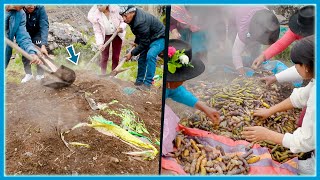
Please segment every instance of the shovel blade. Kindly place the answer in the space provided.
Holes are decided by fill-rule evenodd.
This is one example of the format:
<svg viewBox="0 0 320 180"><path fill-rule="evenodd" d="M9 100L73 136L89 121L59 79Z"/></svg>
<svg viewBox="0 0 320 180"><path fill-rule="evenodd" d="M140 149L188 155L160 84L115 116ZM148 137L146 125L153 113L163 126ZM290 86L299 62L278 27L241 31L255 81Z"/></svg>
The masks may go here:
<svg viewBox="0 0 320 180"><path fill-rule="evenodd" d="M70 83L65 82L63 81L55 80L49 79L51 80L43 79L41 81L41 85L55 89L57 89L70 86L72 84Z"/></svg>
<svg viewBox="0 0 320 180"><path fill-rule="evenodd" d="M76 77L76 76L75 72L71 69L63 65L61 65L55 73L54 71L54 75L61 79L63 81L67 83L71 84L75 81Z"/></svg>

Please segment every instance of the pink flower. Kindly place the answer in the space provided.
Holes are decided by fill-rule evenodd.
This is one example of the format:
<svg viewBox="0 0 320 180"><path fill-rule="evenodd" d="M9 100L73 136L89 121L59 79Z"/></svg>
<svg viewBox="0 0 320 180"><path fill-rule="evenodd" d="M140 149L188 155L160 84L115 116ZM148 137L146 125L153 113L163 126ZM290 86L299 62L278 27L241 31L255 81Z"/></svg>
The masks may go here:
<svg viewBox="0 0 320 180"><path fill-rule="evenodd" d="M176 50L174 47L170 46L169 48L168 46L168 55L170 59L174 54L175 54Z"/></svg>

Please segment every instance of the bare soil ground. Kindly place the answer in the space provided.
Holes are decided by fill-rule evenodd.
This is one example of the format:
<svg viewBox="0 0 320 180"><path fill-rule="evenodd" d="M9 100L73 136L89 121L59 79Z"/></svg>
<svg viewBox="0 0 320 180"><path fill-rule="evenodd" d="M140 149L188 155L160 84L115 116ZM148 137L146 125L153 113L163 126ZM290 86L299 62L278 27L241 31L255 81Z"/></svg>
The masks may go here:
<svg viewBox="0 0 320 180"><path fill-rule="evenodd" d="M122 120L118 117L111 116L104 112L96 111L92 110L84 97L84 92L89 92L93 94L92 98L98 102L108 103L115 99L120 102L110 105L111 109L115 110L123 106L131 107L144 122L153 142L160 139L161 115L161 89L154 89L150 92L135 91L132 95L127 95L122 92L124 87L134 87L133 83L120 81L116 79L101 78L96 75L83 71L76 71L77 78L73 85L67 88L56 90L41 86L38 81L33 81L23 84L19 84L8 81L6 84L6 102L5 106L6 118L6 152L5 171L7 175L34 174L60 174L64 175L97 174L158 174L159 166L159 158L149 161L144 161L136 160L122 153L135 150L133 148L115 138L104 135L94 129L87 127L77 129L66 135L65 138L68 142L73 141L89 144L91 148L78 147L73 153L67 149L60 137L59 133L68 129L81 122L88 122L88 116L101 114L107 119L119 124ZM14 71L8 71L6 76L18 76ZM160 146L154 145L158 150Z"/></svg>

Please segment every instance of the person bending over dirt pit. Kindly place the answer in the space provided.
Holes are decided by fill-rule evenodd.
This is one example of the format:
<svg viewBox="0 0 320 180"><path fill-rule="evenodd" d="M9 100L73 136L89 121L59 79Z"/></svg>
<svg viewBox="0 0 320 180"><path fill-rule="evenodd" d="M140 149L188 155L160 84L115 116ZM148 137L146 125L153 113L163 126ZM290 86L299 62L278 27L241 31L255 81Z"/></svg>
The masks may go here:
<svg viewBox="0 0 320 180"><path fill-rule="evenodd" d="M33 43L40 48L41 53L48 55L48 53L46 49L46 45L48 44L48 36L49 26L48 17L44 6L36 5L38 6L32 5L26 5L24 8L27 17L26 20L26 27L27 31L29 34ZM31 70L31 65L30 65L28 60L24 57L22 57L22 61L24 65L24 69L26 74L24 78L23 78L21 82L24 83L31 80L33 77ZM37 73L36 80L40 80L44 77L44 73L43 69L38 66L37 67Z"/></svg>
<svg viewBox="0 0 320 180"><path fill-rule="evenodd" d="M23 10L22 11L23 6L13 5L6 5L5 8L6 12L5 13L5 35L9 40L13 41L15 37L16 41L21 48L28 53L33 57L33 60L29 63L34 64L42 64L42 61L38 58L37 54L37 50L34 48L30 37L25 27L26 23L26 16ZM5 67L6 69L8 65L12 54L12 48L7 45L5 51Z"/></svg>
<svg viewBox="0 0 320 180"><path fill-rule="evenodd" d="M240 74L245 74L244 66L251 66L253 61L260 53L261 44L266 45L270 45L277 41L280 31L280 24L277 18L267 7L263 6L239 6L237 7L231 7L228 9L231 13L230 18L235 20L236 27L237 33L233 46L232 51L232 57L235 68ZM247 50L248 55L246 59L241 54Z"/></svg>
<svg viewBox="0 0 320 180"><path fill-rule="evenodd" d="M139 8L132 6L120 6L120 14L123 18L125 23L126 23L130 26L131 30L135 36L135 41L134 41L137 45L132 51L125 56L126 60L130 60L132 56L140 55L138 61L138 69L137 78L135 84L141 90L150 90L155 72L156 68L156 63L157 57L164 49L165 43L165 27L158 18L146 12Z"/></svg>
<svg viewBox="0 0 320 180"><path fill-rule="evenodd" d="M314 42L315 38L313 35L305 38L297 42L291 50L291 58L300 76L307 80L311 80L306 87L298 88L294 89L290 97L269 109L259 109L254 111L254 116L261 117L262 120L267 118L277 112L283 111L295 108L300 108L307 107L305 115L303 119L302 126L298 128L291 134L290 133L282 134L270 130L264 127L259 126L249 127L245 127L242 135L249 141L253 141L268 140L284 146L290 149L292 153L307 152L315 150L315 135L316 137L315 128L315 85L314 60L315 62L314 53ZM315 174L315 162L314 155L311 155L308 159L299 161L299 167L300 174Z"/></svg>

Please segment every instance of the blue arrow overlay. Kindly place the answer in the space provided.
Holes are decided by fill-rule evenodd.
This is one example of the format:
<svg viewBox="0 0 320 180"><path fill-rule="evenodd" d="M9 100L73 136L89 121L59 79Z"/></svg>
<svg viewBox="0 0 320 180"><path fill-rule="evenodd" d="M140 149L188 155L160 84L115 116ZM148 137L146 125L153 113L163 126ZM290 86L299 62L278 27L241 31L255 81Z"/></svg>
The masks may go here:
<svg viewBox="0 0 320 180"><path fill-rule="evenodd" d="M66 48L70 57L66 58L68 60L73 63L73 64L78 65L79 55L80 57L80 52L76 54L75 53L73 45L70 45L67 47Z"/></svg>

